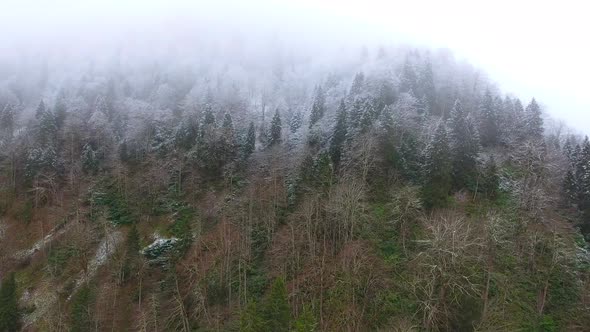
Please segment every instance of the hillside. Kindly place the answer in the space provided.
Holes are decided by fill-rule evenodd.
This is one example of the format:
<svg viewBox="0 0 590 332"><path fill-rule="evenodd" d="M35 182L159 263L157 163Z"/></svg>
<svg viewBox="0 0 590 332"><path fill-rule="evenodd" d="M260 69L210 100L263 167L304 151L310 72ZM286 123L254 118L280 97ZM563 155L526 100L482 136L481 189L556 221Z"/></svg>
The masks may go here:
<svg viewBox="0 0 590 332"><path fill-rule="evenodd" d="M360 48L331 59L277 51L260 64L260 50L226 56L223 49L205 49L196 57L175 55L145 60L123 53L111 59L68 67L66 59L30 59L19 67L7 62L0 65L0 331L413 331L588 331L590 320L590 143L547 117L537 99L523 101L500 90L483 72L453 57L448 51L392 47Z"/></svg>

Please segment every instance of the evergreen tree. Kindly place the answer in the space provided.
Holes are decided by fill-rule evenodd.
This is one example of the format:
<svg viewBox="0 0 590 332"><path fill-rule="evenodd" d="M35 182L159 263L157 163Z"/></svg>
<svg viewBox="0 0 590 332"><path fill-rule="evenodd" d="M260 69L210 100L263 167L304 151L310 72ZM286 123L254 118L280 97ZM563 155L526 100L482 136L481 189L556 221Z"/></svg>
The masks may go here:
<svg viewBox="0 0 590 332"><path fill-rule="evenodd" d="M388 79L382 79L379 83L378 93L376 99L376 109L379 114L385 107L393 104L396 100L395 89L392 82Z"/></svg>
<svg viewBox="0 0 590 332"><path fill-rule="evenodd" d="M535 99L533 98L527 107L525 111L526 122L528 130L528 137L534 141L541 142L543 139L543 135L544 131L542 115L541 110Z"/></svg>
<svg viewBox="0 0 590 332"><path fill-rule="evenodd" d="M271 289L265 304L264 313L267 327L269 331L278 332L285 331L285 332L290 330L291 311L288 301L288 296L284 278L277 278L271 287Z"/></svg>
<svg viewBox="0 0 590 332"><path fill-rule="evenodd" d="M16 291L17 291L15 277L14 273L10 273L3 278L0 288L0 332L16 332L19 328L19 316L18 301Z"/></svg>
<svg viewBox="0 0 590 332"><path fill-rule="evenodd" d="M480 125L480 136L482 145L487 147L491 146L495 146L498 142L499 134L497 113L496 112L493 98L490 91L487 90L483 98L482 102L480 106L480 114L481 118Z"/></svg>
<svg viewBox="0 0 590 332"><path fill-rule="evenodd" d="M492 199L498 198L497 197L499 189L499 184L500 180L497 169L497 165L493 156L491 156L486 163L483 172L481 182L481 190L487 198Z"/></svg>
<svg viewBox="0 0 590 332"><path fill-rule="evenodd" d="M90 143L86 143L82 149L82 153L81 157L82 167L83 171L88 174L96 174L99 168L99 159L97 156L97 152L95 151Z"/></svg>
<svg viewBox="0 0 590 332"><path fill-rule="evenodd" d="M255 151L256 133L254 122L250 122L248 130L246 136L244 144L242 149L244 157L246 158L252 154Z"/></svg>
<svg viewBox="0 0 590 332"><path fill-rule="evenodd" d="M316 320L311 309L308 305L304 305L302 313L299 316L294 322L294 332L312 332L316 331L317 325L318 325Z"/></svg>
<svg viewBox="0 0 590 332"><path fill-rule="evenodd" d="M333 164L336 169L338 168L342 155L342 151L347 135L347 120L346 107L343 99L341 102L338 110L337 121L335 126L333 132L330 142L330 156Z"/></svg>
<svg viewBox="0 0 590 332"><path fill-rule="evenodd" d="M430 61L426 61L419 74L418 79L418 84L420 92L420 98L424 100L426 107L430 114L439 116L441 115L439 109L436 104L436 91L434 83L434 77Z"/></svg>
<svg viewBox="0 0 590 332"><path fill-rule="evenodd" d="M430 208L444 206L447 201L448 195L451 189L451 161L450 150L447 132L445 124L441 122L438 127L426 150L424 168L424 182L422 192L422 197L425 207Z"/></svg>
<svg viewBox="0 0 590 332"><path fill-rule="evenodd" d="M403 66L400 81L400 92L405 93L410 93L413 95L415 95L417 91L417 77L414 66L411 62L409 56L407 56Z"/></svg>
<svg viewBox="0 0 590 332"><path fill-rule="evenodd" d="M58 130L62 129L66 119L67 113L67 107L63 96L58 96L58 97L54 106L54 112L56 125Z"/></svg>
<svg viewBox="0 0 590 332"><path fill-rule="evenodd" d="M519 98L514 101L514 115L513 119L514 123L513 130L514 134L513 134L516 142L521 142L527 138L528 132L528 127L524 109L522 103Z"/></svg>
<svg viewBox="0 0 590 332"><path fill-rule="evenodd" d="M453 183L456 189L460 189L464 187L472 188L475 183L477 171L477 157L479 150L479 143L478 134L472 119L469 115L463 108L461 102L457 100L451 113L449 121L450 137L453 165Z"/></svg>
<svg viewBox="0 0 590 332"><path fill-rule="evenodd" d="M358 95L363 91L365 79L364 74L363 72L358 72L355 76L349 91L349 97L353 98Z"/></svg>
<svg viewBox="0 0 590 332"><path fill-rule="evenodd" d="M83 285L74 296L72 301L71 318L71 325L70 332L81 332L90 331L94 330L93 315L92 311L91 306L93 302L93 295L92 291L88 285Z"/></svg>
<svg viewBox="0 0 590 332"><path fill-rule="evenodd" d="M293 133L297 132L297 131L303 124L303 113L300 111L298 111L294 113L290 120L289 125L290 131Z"/></svg>
<svg viewBox="0 0 590 332"><path fill-rule="evenodd" d="M321 86L318 86L316 89L311 111L309 129L316 123L324 116L326 109L325 100L326 96Z"/></svg>
<svg viewBox="0 0 590 332"><path fill-rule="evenodd" d="M125 258L123 266L122 280L125 281L129 280L137 271L138 269L137 263L139 255L140 249L140 237L135 223L133 223L127 235L125 255Z"/></svg>
<svg viewBox="0 0 590 332"><path fill-rule="evenodd" d="M237 152L236 149L235 133L232 119L230 114L226 113L222 124L221 131L220 142L219 146L220 152L223 157L225 163L232 161L235 157Z"/></svg>
<svg viewBox="0 0 590 332"><path fill-rule="evenodd" d="M3 137L11 139L14 133L14 120L15 116L14 111L14 107L10 104L6 104L0 113L0 137Z"/></svg>
<svg viewBox="0 0 590 332"><path fill-rule="evenodd" d="M278 109L276 109L275 113L272 119L271 124L269 142L269 146L271 146L280 143L281 141L282 128L280 115L278 111Z"/></svg>
<svg viewBox="0 0 590 332"><path fill-rule="evenodd" d="M240 316L240 321L239 332L262 332L267 330L266 325L264 319L258 309L256 302L253 300L246 304L245 308L241 311Z"/></svg>
<svg viewBox="0 0 590 332"><path fill-rule="evenodd" d="M36 110L35 114L35 118L38 120L40 120L41 116L45 113L47 109L43 100L41 100Z"/></svg>

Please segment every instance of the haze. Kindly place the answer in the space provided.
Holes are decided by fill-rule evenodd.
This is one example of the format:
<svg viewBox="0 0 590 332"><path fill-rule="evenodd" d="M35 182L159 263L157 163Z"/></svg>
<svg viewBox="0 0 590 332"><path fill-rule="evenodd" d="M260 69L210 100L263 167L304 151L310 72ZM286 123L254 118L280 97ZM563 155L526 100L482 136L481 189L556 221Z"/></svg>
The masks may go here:
<svg viewBox="0 0 590 332"><path fill-rule="evenodd" d="M250 41L275 38L287 51L309 46L317 48L319 57L323 48L346 46L407 44L451 49L455 54L482 69L506 92L511 92L526 100L535 95L542 102L545 111L553 117L565 120L569 126L590 135L590 98L587 93L586 77L590 77L590 53L585 34L590 30L590 23L585 19L586 5L583 1L468 1L464 0L442 1L282 1L259 0L253 1L94 1L59 0L55 1L5 0L0 7L0 48L3 59L26 54L75 54L90 61L124 48L133 48L147 58L153 53L168 51L178 41L185 43L193 39L232 43L239 39Z"/></svg>

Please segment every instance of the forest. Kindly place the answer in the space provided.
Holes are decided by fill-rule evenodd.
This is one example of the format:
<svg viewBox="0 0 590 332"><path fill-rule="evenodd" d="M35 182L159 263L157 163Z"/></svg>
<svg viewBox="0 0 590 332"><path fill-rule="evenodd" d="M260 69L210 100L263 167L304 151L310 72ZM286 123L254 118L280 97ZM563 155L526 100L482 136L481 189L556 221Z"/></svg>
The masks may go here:
<svg viewBox="0 0 590 332"><path fill-rule="evenodd" d="M590 316L590 140L547 115L541 99L522 100L501 88L483 72L446 50L375 44L318 56L310 52L290 52L273 44L267 48L239 44L231 53L218 44L186 53L158 49L149 57L123 51L89 62L69 58L34 56L0 64L0 331L399 331L589 331Z"/></svg>

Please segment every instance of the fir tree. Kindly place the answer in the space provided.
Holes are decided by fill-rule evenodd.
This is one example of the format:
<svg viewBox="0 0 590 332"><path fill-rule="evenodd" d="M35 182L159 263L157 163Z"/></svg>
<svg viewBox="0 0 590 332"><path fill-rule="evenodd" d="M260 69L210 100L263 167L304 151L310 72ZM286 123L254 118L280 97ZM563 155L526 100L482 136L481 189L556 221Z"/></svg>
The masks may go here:
<svg viewBox="0 0 590 332"><path fill-rule="evenodd" d="M324 116L326 109L325 100L326 96L321 86L318 86L316 89L311 111L309 129L316 123Z"/></svg>
<svg viewBox="0 0 590 332"><path fill-rule="evenodd" d="M83 285L74 296L72 301L71 318L71 325L70 332L79 332L90 331L94 330L93 313L92 315L91 305L92 305L94 296L92 291L88 285Z"/></svg>
<svg viewBox="0 0 590 332"><path fill-rule="evenodd" d="M220 152L223 157L225 163L229 162L235 158L236 154L236 148L235 133L232 119L230 114L226 113L222 124L220 142L219 146Z"/></svg>
<svg viewBox="0 0 590 332"><path fill-rule="evenodd" d="M14 133L14 121L15 119L14 108L11 104L7 104L0 113L0 137L12 138Z"/></svg>
<svg viewBox="0 0 590 332"><path fill-rule="evenodd" d="M358 72L355 76L351 85L348 96L352 98L353 98L358 95L363 91L365 78L363 72Z"/></svg>
<svg viewBox="0 0 590 332"><path fill-rule="evenodd" d="M65 103L64 98L63 96L58 96L57 100L54 106L54 107L55 120L58 131L62 129L66 119L67 113L67 107Z"/></svg>
<svg viewBox="0 0 590 332"><path fill-rule="evenodd" d="M342 151L347 135L347 120L346 107L343 99L341 102L338 110L337 121L335 126L333 132L330 142L330 155L333 165L337 169L340 163L342 155Z"/></svg>
<svg viewBox="0 0 590 332"><path fill-rule="evenodd" d="M519 98L514 101L514 115L513 119L512 119L514 123L513 128L514 137L516 142L521 142L526 139L528 134L528 130L527 121L522 103Z"/></svg>
<svg viewBox="0 0 590 332"><path fill-rule="evenodd" d="M41 100L36 110L35 114L35 118L38 120L40 120L41 117L46 111L47 110L45 104L43 100Z"/></svg>
<svg viewBox="0 0 590 332"><path fill-rule="evenodd" d="M135 223L133 223L127 235L125 255L125 258L123 266L122 280L125 281L129 280L137 271L138 269L137 263L139 255L140 247L140 237Z"/></svg>
<svg viewBox="0 0 590 332"><path fill-rule="evenodd" d="M544 131L542 115L541 110L535 99L533 98L525 110L526 122L528 130L528 137L534 141L541 142L543 139L543 135Z"/></svg>
<svg viewBox="0 0 590 332"><path fill-rule="evenodd" d="M88 174L96 174L99 168L99 158L97 157L97 153L89 142L83 146L81 158L82 166L83 171Z"/></svg>
<svg viewBox="0 0 590 332"><path fill-rule="evenodd" d="M480 108L480 114L481 118L480 125L480 132L479 130L482 145L487 147L496 145L498 141L499 136L498 129L498 119L497 114L495 108L494 101L490 91L487 90L483 98Z"/></svg>
<svg viewBox="0 0 590 332"><path fill-rule="evenodd" d="M318 324L316 318L315 318L311 309L309 305L304 305L303 310L294 322L294 332L315 332Z"/></svg>
<svg viewBox="0 0 590 332"><path fill-rule="evenodd" d="M16 332L19 328L19 315L18 301L16 291L17 291L15 277L14 273L10 273L3 278L0 288L0 332Z"/></svg>
<svg viewBox="0 0 590 332"><path fill-rule="evenodd" d="M441 122L438 127L426 150L424 169L424 182L422 192L422 197L425 207L430 208L444 206L447 201L448 195L451 189L451 161L450 150L447 132L445 124Z"/></svg>
<svg viewBox="0 0 590 332"><path fill-rule="evenodd" d="M278 111L278 109L276 109L275 113L271 121L270 135L269 140L269 146L271 146L280 143L281 141L282 128L280 115Z"/></svg>
<svg viewBox="0 0 590 332"><path fill-rule="evenodd" d="M286 331L290 331L291 310L288 302L287 291L284 279L282 278L277 278L271 287L271 289L265 304L264 313L267 327L269 331L277 332Z"/></svg>
<svg viewBox="0 0 590 332"><path fill-rule="evenodd" d="M404 93L410 93L414 96L417 91L417 76L413 65L410 60L410 57L408 56L405 61L402 70L400 81L400 92Z"/></svg>
<svg viewBox="0 0 590 332"><path fill-rule="evenodd" d="M300 111L298 111L294 113L290 120L289 125L290 131L293 133L297 132L297 131L303 124L303 113Z"/></svg>
<svg viewBox="0 0 590 332"><path fill-rule="evenodd" d="M469 115L463 108L461 102L457 100L451 113L449 121L450 137L453 165L453 183L456 189L460 189L464 187L472 188L474 184L477 171L477 157L479 150L479 143L478 134L472 119Z"/></svg>
<svg viewBox="0 0 590 332"><path fill-rule="evenodd" d="M266 325L264 319L258 309L257 303L253 300L246 304L246 305L240 314L239 331L242 332L262 332L267 330Z"/></svg>
<svg viewBox="0 0 590 332"><path fill-rule="evenodd" d="M242 150L245 158L249 157L255 150L256 134L256 132L254 122L250 122L248 130L245 139Z"/></svg>
<svg viewBox="0 0 590 332"><path fill-rule="evenodd" d="M497 169L497 165L493 156L491 156L486 163L483 172L481 182L481 190L488 199L496 199L498 194L500 181Z"/></svg>
<svg viewBox="0 0 590 332"><path fill-rule="evenodd" d="M436 91L434 83L434 77L430 61L426 61L419 74L418 79L418 84L420 92L420 98L424 100L425 105L430 114L440 116L440 111L436 104Z"/></svg>

